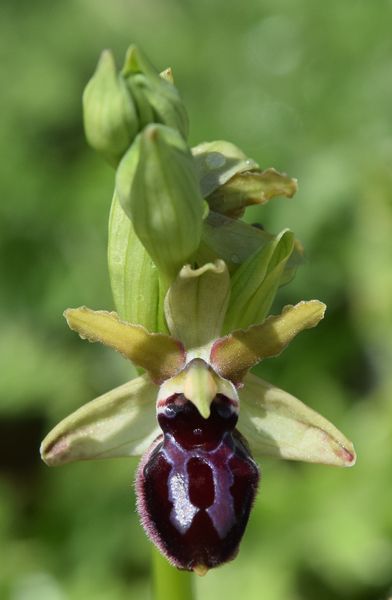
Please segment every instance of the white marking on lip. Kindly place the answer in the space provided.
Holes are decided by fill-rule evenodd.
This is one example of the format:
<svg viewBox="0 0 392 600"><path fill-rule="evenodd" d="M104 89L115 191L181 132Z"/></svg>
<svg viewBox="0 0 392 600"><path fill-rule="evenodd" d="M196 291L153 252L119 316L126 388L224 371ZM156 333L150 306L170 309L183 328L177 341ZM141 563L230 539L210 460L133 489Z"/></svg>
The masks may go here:
<svg viewBox="0 0 392 600"><path fill-rule="evenodd" d="M169 494L170 499L173 503L173 507L170 518L175 527L184 533L188 530L192 523L194 517L198 510L190 501L189 494L189 485L188 478L179 473L178 473L171 476L169 480L170 489Z"/></svg>

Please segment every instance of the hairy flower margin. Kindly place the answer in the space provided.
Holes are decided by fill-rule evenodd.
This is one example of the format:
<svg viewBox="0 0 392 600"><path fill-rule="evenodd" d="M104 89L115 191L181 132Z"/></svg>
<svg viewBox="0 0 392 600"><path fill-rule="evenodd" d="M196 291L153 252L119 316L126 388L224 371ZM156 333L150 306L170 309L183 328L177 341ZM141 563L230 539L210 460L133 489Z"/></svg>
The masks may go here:
<svg viewBox="0 0 392 600"><path fill-rule="evenodd" d="M202 573L236 556L257 488L258 473L252 459L267 456L349 467L356 461L353 446L330 422L289 394L249 372L264 359L279 355L300 331L316 326L324 315L326 305L314 299L285 307L280 314L266 317L279 286L293 277L302 249L288 229L275 236L239 221L247 205L264 203L277 195L293 196L297 182L271 169L264 171L229 142L204 143L190 151L186 143L187 117L168 71L159 76L135 47L130 47L122 73L117 76L111 55L105 52L85 93L85 128L90 143L118 168L109 226L109 268L117 313L79 308L64 311L69 327L91 342L100 342L114 349L145 371L142 375L92 401L63 420L48 434L41 446L41 456L50 467L81 460L144 455L137 474L138 509L147 534L174 566Z"/></svg>

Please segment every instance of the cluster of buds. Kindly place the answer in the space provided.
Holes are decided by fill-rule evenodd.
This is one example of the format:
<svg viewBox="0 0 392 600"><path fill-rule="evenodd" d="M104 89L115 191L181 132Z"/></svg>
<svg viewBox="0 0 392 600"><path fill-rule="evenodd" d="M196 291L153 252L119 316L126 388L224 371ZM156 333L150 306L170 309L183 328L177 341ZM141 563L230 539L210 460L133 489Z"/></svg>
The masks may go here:
<svg viewBox="0 0 392 600"><path fill-rule="evenodd" d="M142 370L140 376L88 403L57 425L42 442L41 454L47 465L58 465L77 460L142 455L136 478L137 507L147 535L175 567L202 574L236 556L259 484L259 470L253 458L265 455L348 467L356 461L352 445L331 423L289 394L250 373L250 369L263 360L279 354L300 331L315 326L324 317L325 305L315 299L284 307L279 315L267 316L279 287L291 280L302 257L302 247L287 228L276 235L240 220L247 206L266 203L276 196L292 197L297 187L296 180L271 168L264 170L232 143L221 141L207 142L190 149L187 142L188 117L169 69L159 74L134 45L128 50L121 73L117 73L112 54L105 50L83 96L86 139L116 168L115 187L109 221L108 261L116 312L96 311L83 307L65 311L68 326L90 341L98 341L118 351Z"/></svg>

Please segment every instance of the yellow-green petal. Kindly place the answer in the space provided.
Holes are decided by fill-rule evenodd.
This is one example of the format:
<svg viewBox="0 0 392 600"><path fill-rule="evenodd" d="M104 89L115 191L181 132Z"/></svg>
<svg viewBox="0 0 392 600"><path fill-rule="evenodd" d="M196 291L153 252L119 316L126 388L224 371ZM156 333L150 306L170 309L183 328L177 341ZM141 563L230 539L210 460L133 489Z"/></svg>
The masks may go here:
<svg viewBox="0 0 392 600"><path fill-rule="evenodd" d="M262 324L249 327L245 330L237 330L215 342L211 350L211 363L221 376L235 382L240 382L248 370L264 359L279 355L295 336L305 329L315 327L324 316L326 305L316 300L303 301L294 306L286 306L281 314L268 317Z"/></svg>
<svg viewBox="0 0 392 600"><path fill-rule="evenodd" d="M44 439L41 446L41 457L50 466L56 466L75 461L115 457L123 457L142 454L160 432L155 416L155 404L158 388L148 380L148 376L144 375L106 393L83 406L59 423Z"/></svg>
<svg viewBox="0 0 392 600"><path fill-rule="evenodd" d="M277 171L273 167L263 171L257 170L241 172L235 175L223 185L219 187L209 195L208 202L211 210L224 214L232 218L237 218L241 217L246 207L258 204L264 204L274 197L283 196L290 198L297 192L297 180Z"/></svg>
<svg viewBox="0 0 392 600"><path fill-rule="evenodd" d="M354 465L356 457L352 443L332 424L322 416L288 393L249 373L244 380L244 386L239 392L241 407L238 425L238 429L247 440L253 455L257 458L267 454L278 458L339 466L350 466Z"/></svg>
<svg viewBox="0 0 392 600"><path fill-rule="evenodd" d="M164 334L150 333L141 325L136 325L121 321L116 313L104 311L94 311L85 307L73 309L67 309L64 314L68 324L71 329L78 332L81 337L91 342L100 342L114 349L133 362L148 371L154 382L158 383L172 376L184 366L184 350L181 343Z"/></svg>

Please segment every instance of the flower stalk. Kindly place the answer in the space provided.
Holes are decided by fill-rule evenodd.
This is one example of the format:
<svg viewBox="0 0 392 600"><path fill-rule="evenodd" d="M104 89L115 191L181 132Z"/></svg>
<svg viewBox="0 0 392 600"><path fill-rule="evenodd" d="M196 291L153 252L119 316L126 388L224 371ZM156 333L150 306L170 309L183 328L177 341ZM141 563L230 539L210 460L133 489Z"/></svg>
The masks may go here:
<svg viewBox="0 0 392 600"><path fill-rule="evenodd" d="M152 577L153 595L155 600L194 600L195 596L194 591L194 584L192 575L184 571L180 571L173 568L161 554L154 548L152 550Z"/></svg>

